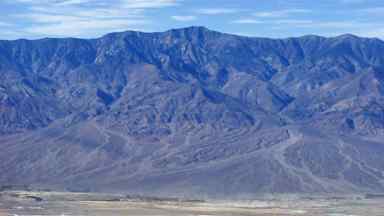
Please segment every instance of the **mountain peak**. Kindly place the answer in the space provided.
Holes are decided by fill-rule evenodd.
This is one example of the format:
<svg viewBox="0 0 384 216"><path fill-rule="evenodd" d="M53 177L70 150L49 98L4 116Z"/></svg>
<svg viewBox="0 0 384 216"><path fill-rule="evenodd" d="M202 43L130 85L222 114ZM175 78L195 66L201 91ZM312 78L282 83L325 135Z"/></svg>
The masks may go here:
<svg viewBox="0 0 384 216"><path fill-rule="evenodd" d="M189 27L173 29L167 31L164 33L182 33L187 35L204 34L215 32L203 26L191 26Z"/></svg>
<svg viewBox="0 0 384 216"><path fill-rule="evenodd" d="M335 37L336 39L343 40L357 40L362 38L358 36L353 34L347 33L348 34L343 34Z"/></svg>
<svg viewBox="0 0 384 216"><path fill-rule="evenodd" d="M206 39L210 39L215 38L223 34L219 32L211 30L205 27L201 26L192 26L188 27L175 29L172 29L162 33L165 36L171 36L172 38L185 39L191 41L200 42L198 43L205 41Z"/></svg>
<svg viewBox="0 0 384 216"><path fill-rule="evenodd" d="M189 26L187 27L172 29L169 31L211 31L211 30L204 26Z"/></svg>

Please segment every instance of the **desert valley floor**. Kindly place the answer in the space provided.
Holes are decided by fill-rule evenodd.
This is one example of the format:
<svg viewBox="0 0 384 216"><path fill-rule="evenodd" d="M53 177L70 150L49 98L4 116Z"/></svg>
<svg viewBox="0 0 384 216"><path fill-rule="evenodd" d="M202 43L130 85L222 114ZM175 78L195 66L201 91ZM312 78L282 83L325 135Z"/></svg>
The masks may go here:
<svg viewBox="0 0 384 216"><path fill-rule="evenodd" d="M255 200L229 201L213 201L168 199L135 197L131 197L119 195L77 193L38 192L3 192L0 196L0 216L8 216L57 215L78 216L82 215L99 216L121 216L125 215L136 216L254 216L259 215L268 216L277 215L282 216L286 215L337 216L382 216L384 213L384 199L377 197L356 196L346 197L282 197L266 198Z"/></svg>

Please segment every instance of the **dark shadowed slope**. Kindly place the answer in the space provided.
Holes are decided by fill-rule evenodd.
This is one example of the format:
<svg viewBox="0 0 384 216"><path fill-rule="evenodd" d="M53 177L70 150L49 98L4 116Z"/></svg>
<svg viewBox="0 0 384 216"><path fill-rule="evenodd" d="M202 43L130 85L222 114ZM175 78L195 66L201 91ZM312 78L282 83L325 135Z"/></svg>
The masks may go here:
<svg viewBox="0 0 384 216"><path fill-rule="evenodd" d="M350 192L384 191L384 138L384 42L377 39L370 39L347 35L331 38L312 36L276 40L235 36L212 31L202 27L192 27L159 33L124 32L109 34L101 38L91 40L73 39L56 39L0 41L0 167L0 184L19 183L59 188L180 195L241 196L263 193Z"/></svg>

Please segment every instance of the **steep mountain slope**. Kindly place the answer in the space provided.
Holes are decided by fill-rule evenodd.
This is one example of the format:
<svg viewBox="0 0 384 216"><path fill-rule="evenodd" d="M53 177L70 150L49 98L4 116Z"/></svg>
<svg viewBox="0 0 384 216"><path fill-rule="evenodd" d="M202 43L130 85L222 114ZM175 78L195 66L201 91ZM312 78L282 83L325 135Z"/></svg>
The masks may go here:
<svg viewBox="0 0 384 216"><path fill-rule="evenodd" d="M219 33L202 27L192 27L157 33L126 32L109 34L101 38L91 40L73 39L55 39L0 41L0 160L0 184L26 184L72 190L118 191L164 195L251 196L262 193L355 192L384 191L384 161L381 156L384 152L384 44L381 40L361 38L351 35L328 38L313 36L275 40L271 39L243 37Z"/></svg>

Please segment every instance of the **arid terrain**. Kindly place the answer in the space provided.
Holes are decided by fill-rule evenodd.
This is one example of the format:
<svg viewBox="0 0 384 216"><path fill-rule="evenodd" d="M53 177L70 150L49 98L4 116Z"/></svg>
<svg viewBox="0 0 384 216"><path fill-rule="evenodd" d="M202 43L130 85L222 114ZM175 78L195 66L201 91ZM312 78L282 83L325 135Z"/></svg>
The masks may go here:
<svg viewBox="0 0 384 216"><path fill-rule="evenodd" d="M366 198L365 196L337 197L330 198L318 197L282 197L266 198L255 200L229 201L211 201L172 199L149 198L118 195L78 193L38 192L2 192L0 198L0 216L11 215L72 215L113 216L125 215L140 216L230 216L275 215L309 215L314 216L318 215L341 216L380 216L384 214L384 203L382 198Z"/></svg>
<svg viewBox="0 0 384 216"><path fill-rule="evenodd" d="M176 197L213 196L222 199L235 199L239 196L274 193L292 194L332 193L343 194L384 193L384 40L346 35L332 37L310 36L280 39L256 38L226 34L203 27L192 26L160 32L147 33L131 31L112 33L94 39L52 38L37 40L0 41L0 185L26 184L56 191L76 191L155 195L161 197Z"/></svg>

